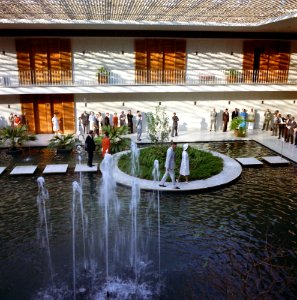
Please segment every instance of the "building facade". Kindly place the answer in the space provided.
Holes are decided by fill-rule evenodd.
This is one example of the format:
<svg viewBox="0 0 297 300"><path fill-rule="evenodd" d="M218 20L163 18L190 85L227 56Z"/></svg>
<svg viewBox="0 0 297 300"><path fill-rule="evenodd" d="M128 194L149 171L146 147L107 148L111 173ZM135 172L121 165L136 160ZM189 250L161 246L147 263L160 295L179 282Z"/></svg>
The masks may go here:
<svg viewBox="0 0 297 300"><path fill-rule="evenodd" d="M6 125L10 113L26 115L30 131L37 133L52 133L51 119L54 113L58 114L62 131L68 133L76 131L78 117L85 111L90 111L114 114L131 109L135 114L137 110L144 112L154 111L157 105L165 106L169 117L176 112L180 120L180 130L208 130L210 123L210 111L215 107L218 113L218 127L222 125L221 119L223 111L228 108L230 112L236 108L256 111L256 129L262 126L264 112L268 108L272 111L278 109L284 114L296 115L297 107L297 42L293 35L279 35L268 37L265 33L248 35L237 32L230 35L222 33L216 35L204 33L203 37L180 32L141 32L131 31L125 34L112 31L96 36L86 36L73 32L59 36L44 31L42 37L27 29L26 34L18 32L14 35L0 37L0 103L1 125Z"/></svg>

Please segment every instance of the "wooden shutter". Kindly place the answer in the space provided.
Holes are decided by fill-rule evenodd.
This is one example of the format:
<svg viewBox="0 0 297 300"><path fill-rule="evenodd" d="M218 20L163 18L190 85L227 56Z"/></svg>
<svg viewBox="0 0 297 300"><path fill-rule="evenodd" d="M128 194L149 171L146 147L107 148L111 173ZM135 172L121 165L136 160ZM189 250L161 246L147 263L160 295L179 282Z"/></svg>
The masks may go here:
<svg viewBox="0 0 297 300"><path fill-rule="evenodd" d="M146 41L144 40L135 40L135 77L136 83L146 83L147 73L147 64L146 45Z"/></svg>
<svg viewBox="0 0 297 300"><path fill-rule="evenodd" d="M56 39L49 39L48 42L49 61L50 77L50 82L54 84L60 83L61 81L61 75L60 56L60 40Z"/></svg>
<svg viewBox="0 0 297 300"><path fill-rule="evenodd" d="M166 83L174 83L175 81L175 41L173 40L164 40L163 43L164 60L163 65L164 73L163 82Z"/></svg>
<svg viewBox="0 0 297 300"><path fill-rule="evenodd" d="M163 48L161 43L160 40L147 40L147 57L149 69L149 76L148 81L151 83L162 83L163 79Z"/></svg>
<svg viewBox="0 0 297 300"><path fill-rule="evenodd" d="M186 41L184 40L176 40L175 43L175 68L176 72L175 77L175 82L178 83L184 83L185 81L186 61Z"/></svg>
<svg viewBox="0 0 297 300"><path fill-rule="evenodd" d="M20 99L21 103L22 115L24 115L26 120L26 124L29 132L31 132L35 133L36 127L35 129L35 124L34 105L34 97L31 95L21 95Z"/></svg>
<svg viewBox="0 0 297 300"><path fill-rule="evenodd" d="M250 42L245 41L244 43L243 50L243 81L246 82L252 82L253 78L253 73L254 55L254 44Z"/></svg>
<svg viewBox="0 0 297 300"><path fill-rule="evenodd" d="M32 78L30 60L30 45L29 40L25 39L16 39L16 43L17 59L19 74L19 80L20 84L24 85L28 85L32 84Z"/></svg>
<svg viewBox="0 0 297 300"><path fill-rule="evenodd" d="M49 74L48 69L49 71L48 60L47 41L45 38L44 40L38 39L32 39L31 42L31 52L30 54L31 58L31 62L33 66L34 74L33 72L34 78L34 83L39 84L48 83L49 81Z"/></svg>
<svg viewBox="0 0 297 300"><path fill-rule="evenodd" d="M60 60L61 76L62 78L61 79L64 84L71 84L72 82L72 66L71 47L71 43L69 39L61 39L60 42Z"/></svg>
<svg viewBox="0 0 297 300"><path fill-rule="evenodd" d="M62 96L63 116L63 129L64 133L68 134L69 133L74 133L75 131L75 127L74 108L74 96L72 95L64 95Z"/></svg>

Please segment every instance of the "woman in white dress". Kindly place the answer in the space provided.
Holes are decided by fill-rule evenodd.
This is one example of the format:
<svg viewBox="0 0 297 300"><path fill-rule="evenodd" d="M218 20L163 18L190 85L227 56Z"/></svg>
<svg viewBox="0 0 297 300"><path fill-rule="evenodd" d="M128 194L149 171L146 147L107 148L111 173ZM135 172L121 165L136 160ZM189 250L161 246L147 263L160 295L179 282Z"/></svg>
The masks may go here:
<svg viewBox="0 0 297 300"><path fill-rule="evenodd" d="M53 130L55 134L56 135L57 135L60 129L59 124L59 120L56 114L55 113L52 119L53 129Z"/></svg>
<svg viewBox="0 0 297 300"><path fill-rule="evenodd" d="M89 117L89 122L90 130L94 130L93 131L95 130L96 121L96 117L93 111L92 111Z"/></svg>
<svg viewBox="0 0 297 300"><path fill-rule="evenodd" d="M189 173L190 175L189 166L189 158L187 150L188 148L188 144L184 144L183 146L182 159L180 167L180 171L179 178L178 176L177 182L179 182L181 176L184 176L186 181L184 182L189 183L188 179Z"/></svg>

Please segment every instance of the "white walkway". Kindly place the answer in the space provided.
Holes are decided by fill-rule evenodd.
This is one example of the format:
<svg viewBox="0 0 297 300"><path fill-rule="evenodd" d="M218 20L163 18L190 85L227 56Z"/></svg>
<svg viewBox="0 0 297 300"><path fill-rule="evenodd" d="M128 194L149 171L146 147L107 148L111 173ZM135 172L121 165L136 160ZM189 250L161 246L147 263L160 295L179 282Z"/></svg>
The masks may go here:
<svg viewBox="0 0 297 300"><path fill-rule="evenodd" d="M215 132L214 131L210 132L206 130L199 130L183 131L179 132L179 136L172 138L175 141L179 143L192 142L202 142L223 141L246 140L254 140L259 143L276 152L280 155L285 157L297 163L297 146L287 143L276 137L271 135L271 131L264 131L257 129L249 132L248 136L244 138L239 138L234 136L233 132L228 131L226 132L219 131ZM47 146L49 139L54 135L46 134L41 135L37 135L38 139L37 141L28 143L28 145L35 146ZM145 133L143 133L141 143L148 143L150 142ZM136 133L131 135L126 135L136 142Z"/></svg>

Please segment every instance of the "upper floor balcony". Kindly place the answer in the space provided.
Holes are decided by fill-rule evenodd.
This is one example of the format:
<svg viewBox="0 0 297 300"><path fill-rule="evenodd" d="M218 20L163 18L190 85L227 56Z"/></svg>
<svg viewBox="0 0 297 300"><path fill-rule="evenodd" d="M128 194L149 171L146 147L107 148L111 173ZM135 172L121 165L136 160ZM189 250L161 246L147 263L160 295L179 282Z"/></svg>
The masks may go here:
<svg viewBox="0 0 297 300"><path fill-rule="evenodd" d="M297 91L297 70L209 70L205 69L171 70L143 70L128 69L124 70L109 70L96 75L96 70L64 71L48 70L36 71L18 71L6 73L0 73L0 94L12 94L12 87L16 94L25 93L33 93L37 91L47 93L63 92L68 93L80 93L87 92L91 93L118 92L200 92L223 91L271 91L276 90Z"/></svg>

